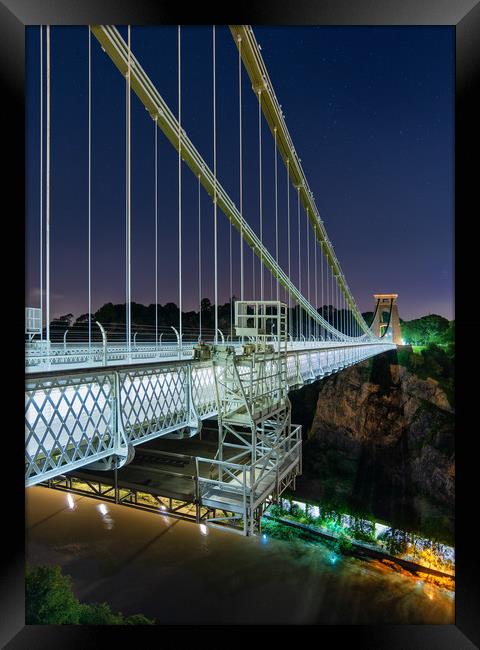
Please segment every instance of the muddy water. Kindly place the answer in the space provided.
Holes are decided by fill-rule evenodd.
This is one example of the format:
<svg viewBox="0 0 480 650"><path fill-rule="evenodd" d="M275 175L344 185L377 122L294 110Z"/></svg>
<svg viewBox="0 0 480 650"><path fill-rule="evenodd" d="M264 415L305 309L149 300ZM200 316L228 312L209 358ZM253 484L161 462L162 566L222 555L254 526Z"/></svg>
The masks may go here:
<svg viewBox="0 0 480 650"><path fill-rule="evenodd" d="M40 487L27 489L27 561L31 564L57 564L72 577L74 590L79 599L89 602L108 602L114 610L127 614L142 613L162 624L219 624L224 623L297 624L301 623L364 624L452 624L454 620L454 598L452 593L369 562L335 556L327 546L275 540L261 536L245 538L230 532L207 528L179 520Z"/></svg>

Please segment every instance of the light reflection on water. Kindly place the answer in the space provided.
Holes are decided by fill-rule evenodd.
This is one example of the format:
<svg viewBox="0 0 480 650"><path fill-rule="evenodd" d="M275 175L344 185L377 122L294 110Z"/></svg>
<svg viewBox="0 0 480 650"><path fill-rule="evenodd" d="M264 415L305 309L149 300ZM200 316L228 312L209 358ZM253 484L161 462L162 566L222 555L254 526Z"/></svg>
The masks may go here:
<svg viewBox="0 0 480 650"><path fill-rule="evenodd" d="M113 518L110 516L108 507L103 503L102 503L97 506L97 508L102 517L103 522L107 530L112 530L115 524Z"/></svg>
<svg viewBox="0 0 480 650"><path fill-rule="evenodd" d="M75 497L75 511L66 506L66 493L36 487L27 489L27 561L33 564L61 564L64 573L71 575L76 595L87 602L108 602L112 608L127 615L140 612L162 623L183 624L214 623L346 623L369 624L388 623L433 624L454 622L453 594L431 584L396 573L379 562L367 562L335 554L326 545L285 542L261 535L249 538L205 526L205 530L192 523L112 504L105 505L87 497Z"/></svg>

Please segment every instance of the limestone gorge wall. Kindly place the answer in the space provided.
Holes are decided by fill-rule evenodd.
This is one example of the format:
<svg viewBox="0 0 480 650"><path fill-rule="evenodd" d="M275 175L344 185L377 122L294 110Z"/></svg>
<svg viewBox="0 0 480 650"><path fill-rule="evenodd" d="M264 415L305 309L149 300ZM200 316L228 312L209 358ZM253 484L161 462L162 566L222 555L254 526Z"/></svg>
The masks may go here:
<svg viewBox="0 0 480 650"><path fill-rule="evenodd" d="M393 351L375 357L291 394L292 408L292 421L302 423L304 430L304 475L298 482L298 492L311 500L316 498L338 504L343 502L381 518L390 518L402 525L422 527L427 531L453 531L454 480L455 476L454 447L454 411L439 383L431 378L422 379L398 363L397 352Z"/></svg>

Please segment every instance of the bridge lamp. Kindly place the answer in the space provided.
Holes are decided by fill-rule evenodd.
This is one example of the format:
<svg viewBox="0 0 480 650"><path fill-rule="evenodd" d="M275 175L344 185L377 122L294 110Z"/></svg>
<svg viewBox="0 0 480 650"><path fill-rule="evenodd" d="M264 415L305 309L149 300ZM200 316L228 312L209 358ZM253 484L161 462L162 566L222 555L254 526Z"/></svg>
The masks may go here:
<svg viewBox="0 0 480 650"><path fill-rule="evenodd" d="M204 535L208 535L208 529L206 525L202 523L202 524L199 525L201 534Z"/></svg>

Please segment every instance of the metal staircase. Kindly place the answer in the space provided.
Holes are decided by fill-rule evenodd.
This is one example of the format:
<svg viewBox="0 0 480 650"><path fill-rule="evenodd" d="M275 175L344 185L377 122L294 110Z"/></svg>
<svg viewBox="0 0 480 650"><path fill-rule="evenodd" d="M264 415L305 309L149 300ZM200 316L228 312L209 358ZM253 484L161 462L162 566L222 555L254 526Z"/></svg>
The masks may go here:
<svg viewBox="0 0 480 650"><path fill-rule="evenodd" d="M287 306L279 301L242 301L235 304L235 335L249 339L238 354L232 345L216 345L211 347L218 415L218 450L214 459L197 459L201 504L210 507L208 523L238 526L244 534L252 534L258 529L263 508L268 498L277 499L279 495L301 470L301 427L292 427L287 378ZM201 478L203 463L209 463L208 478ZM226 459L224 453L227 449L234 452Z"/></svg>

